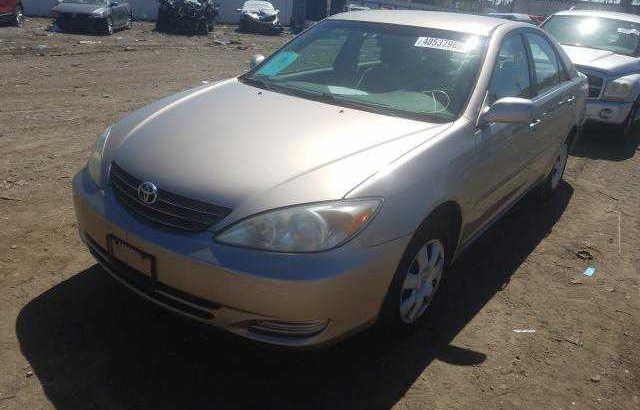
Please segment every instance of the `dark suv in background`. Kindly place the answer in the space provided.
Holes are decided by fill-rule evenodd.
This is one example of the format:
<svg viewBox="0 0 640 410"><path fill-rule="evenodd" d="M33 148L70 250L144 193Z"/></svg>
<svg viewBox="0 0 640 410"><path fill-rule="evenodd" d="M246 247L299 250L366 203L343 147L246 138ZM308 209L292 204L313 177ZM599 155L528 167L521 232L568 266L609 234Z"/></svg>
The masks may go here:
<svg viewBox="0 0 640 410"><path fill-rule="evenodd" d="M54 21L58 28L64 31L95 32L110 36L117 29L127 29L131 27L132 21L132 16L131 9L127 1L123 0L61 0L59 4L53 8L52 13Z"/></svg>

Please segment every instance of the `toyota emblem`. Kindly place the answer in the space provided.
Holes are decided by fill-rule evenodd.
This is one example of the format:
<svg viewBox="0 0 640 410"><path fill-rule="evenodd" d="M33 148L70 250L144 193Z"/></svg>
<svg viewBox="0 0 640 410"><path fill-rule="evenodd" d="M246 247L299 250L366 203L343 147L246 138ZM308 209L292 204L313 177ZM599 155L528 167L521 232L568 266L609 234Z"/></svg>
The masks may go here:
<svg viewBox="0 0 640 410"><path fill-rule="evenodd" d="M157 200L158 196L158 189L154 183L148 182L144 182L139 185L138 190L138 196L141 201L146 204L153 204Z"/></svg>

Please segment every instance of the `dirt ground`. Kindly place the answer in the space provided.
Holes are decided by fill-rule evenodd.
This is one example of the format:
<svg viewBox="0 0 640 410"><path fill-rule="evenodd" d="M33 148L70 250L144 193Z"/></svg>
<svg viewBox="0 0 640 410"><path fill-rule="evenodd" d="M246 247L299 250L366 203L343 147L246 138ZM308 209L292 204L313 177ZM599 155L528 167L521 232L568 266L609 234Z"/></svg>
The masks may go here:
<svg viewBox="0 0 640 410"><path fill-rule="evenodd" d="M612 130L591 128L569 161L565 182L551 203L542 203L526 198L475 244L450 271L428 325L415 334L395 341L381 340L369 331L323 351L295 352L265 348L181 320L135 297L100 270L78 239L71 200L70 178L84 165L97 134L125 114L168 94L241 73L254 52L270 53L287 38L235 34L233 27L223 27L207 38L160 36L149 23L136 23L133 30L105 37L47 33L45 19L30 19L23 30L0 26L0 409L70 409L321 408L512 409L639 409L640 405L640 159L637 137L627 145L607 142ZM592 278L581 273L591 264L598 269Z"/></svg>

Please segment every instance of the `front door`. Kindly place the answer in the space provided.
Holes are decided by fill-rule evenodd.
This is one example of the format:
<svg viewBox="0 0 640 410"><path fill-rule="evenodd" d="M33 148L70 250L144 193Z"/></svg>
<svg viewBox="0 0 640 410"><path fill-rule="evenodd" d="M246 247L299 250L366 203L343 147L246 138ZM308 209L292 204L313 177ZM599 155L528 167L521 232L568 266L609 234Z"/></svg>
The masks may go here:
<svg viewBox="0 0 640 410"><path fill-rule="evenodd" d="M465 234L469 235L481 228L518 197L527 187L526 163L530 153L527 148L536 124L510 124L490 123L478 129L475 135L477 147L473 178L474 182L472 191L475 196L469 228ZM519 33L508 36L504 39L499 52L490 83L484 108L489 107L499 99L509 97L532 98L533 92L528 55L523 36Z"/></svg>

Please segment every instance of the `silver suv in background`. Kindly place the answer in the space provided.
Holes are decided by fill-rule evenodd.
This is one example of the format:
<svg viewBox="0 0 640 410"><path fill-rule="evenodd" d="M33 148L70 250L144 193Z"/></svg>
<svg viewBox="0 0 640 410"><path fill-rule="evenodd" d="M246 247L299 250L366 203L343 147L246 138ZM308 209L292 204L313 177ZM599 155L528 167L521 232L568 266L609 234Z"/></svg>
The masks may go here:
<svg viewBox="0 0 640 410"><path fill-rule="evenodd" d="M560 43L578 70L588 76L589 88L589 99L587 103L587 121L616 125L618 129L617 137L627 139L631 133L634 124L640 115L639 105L640 85L640 16L613 12L586 10L572 10L560 12L548 18L542 27Z"/></svg>
<svg viewBox="0 0 640 410"><path fill-rule="evenodd" d="M280 345L307 346L331 342L377 322L391 330L414 328L425 316L450 262L525 194L533 190L548 198L560 185L570 147L581 127L587 86L559 45L536 26L495 18L437 12L401 11L363 11L332 16L303 33L268 58L254 58L255 66L242 76L174 95L147 106L108 128L98 140L87 165L73 180L74 201L81 236L95 257L116 279L144 297L175 312L249 338ZM277 118L279 127L264 127Z"/></svg>

